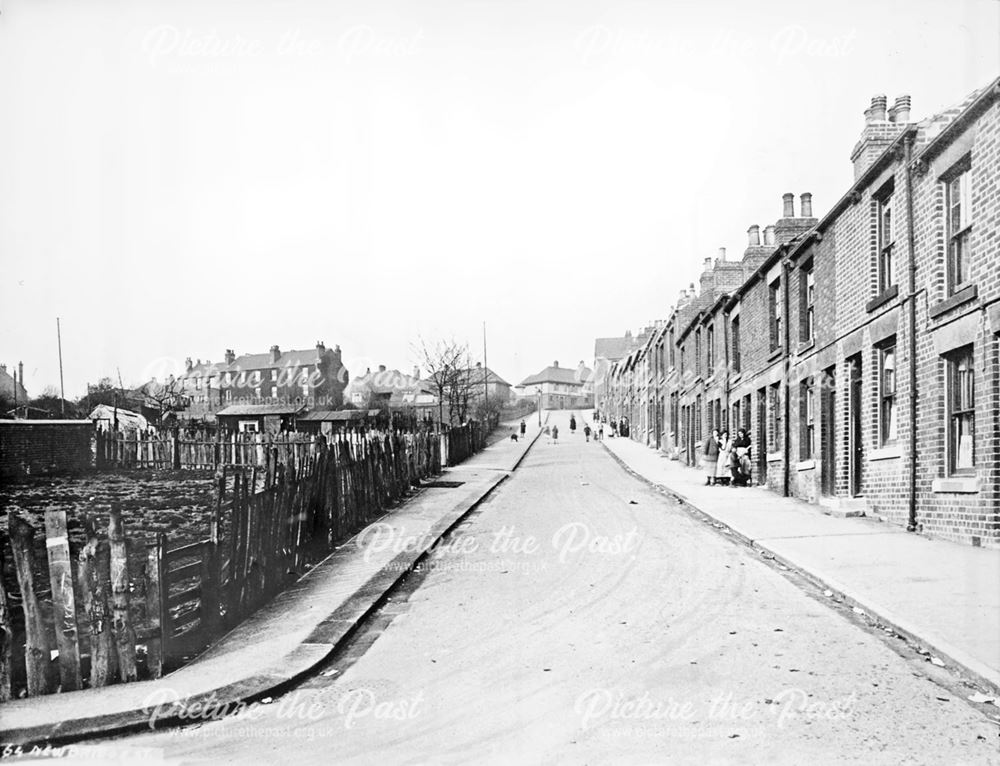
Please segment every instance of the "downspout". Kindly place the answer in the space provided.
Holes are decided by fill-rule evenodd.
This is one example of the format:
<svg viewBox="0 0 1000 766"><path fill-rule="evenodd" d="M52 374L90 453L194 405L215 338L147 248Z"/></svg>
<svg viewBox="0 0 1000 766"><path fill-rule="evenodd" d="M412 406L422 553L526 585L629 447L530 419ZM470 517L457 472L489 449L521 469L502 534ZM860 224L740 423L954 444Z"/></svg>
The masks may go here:
<svg viewBox="0 0 1000 766"><path fill-rule="evenodd" d="M782 380L783 388L782 402L783 414L783 432L782 439L784 468L783 475L783 497L790 497L790 475L791 471L790 460L791 453L790 446L790 385L789 381L790 369L790 322L789 277L789 265L786 251L782 256L782 275L783 287L782 292L784 327L784 346L782 362L783 370Z"/></svg>
<svg viewBox="0 0 1000 766"><path fill-rule="evenodd" d="M723 305L722 314L724 318L723 325L724 367L725 372L723 384L725 408L725 421L727 426L727 430L731 430L732 425L729 421L730 407L730 360L729 337L729 324L730 318ZM726 300L728 303L728 296Z"/></svg>
<svg viewBox="0 0 1000 766"><path fill-rule="evenodd" d="M908 286L909 318L909 380L910 392L909 401L910 419L909 450L910 454L909 499L909 512L907 531L913 532L917 530L917 502L916 493L917 471L917 401L916 340L916 268L912 171L911 167L914 137L912 132L904 138L905 152L904 166L907 210L907 241L909 252L909 282Z"/></svg>

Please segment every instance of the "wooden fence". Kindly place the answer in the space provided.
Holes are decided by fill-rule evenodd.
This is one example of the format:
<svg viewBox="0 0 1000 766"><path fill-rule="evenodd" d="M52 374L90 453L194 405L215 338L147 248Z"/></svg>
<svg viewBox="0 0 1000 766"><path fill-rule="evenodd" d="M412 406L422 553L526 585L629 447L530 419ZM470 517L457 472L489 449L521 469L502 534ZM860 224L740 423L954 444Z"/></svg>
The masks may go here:
<svg viewBox="0 0 1000 766"><path fill-rule="evenodd" d="M207 538L169 549L162 535L146 547L143 571L129 571L126 534L118 508L111 506L106 534L101 534L93 516L85 517L86 542L72 566L65 511L46 511L44 530L51 598L43 604L33 577L39 569L35 556L38 529L13 512L8 517L17 592L7 590L0 575L0 702L22 685L30 696L160 676L165 668L175 667L256 609L303 573L306 567L403 498L413 485L441 470L441 438L433 433L368 434L317 439L314 452L296 462L270 463L264 470L255 466L234 471L231 489L224 470L219 471L216 505ZM20 602L24 624L15 624L10 604Z"/></svg>
<svg viewBox="0 0 1000 766"><path fill-rule="evenodd" d="M218 434L214 440L201 434L192 438L183 436L178 432L157 433L146 431L97 431L95 464L98 469L214 469L224 466L255 466L273 471L273 463L269 468L268 461L297 465L306 460L314 451L315 438L311 434L295 433L284 433L280 435L249 433Z"/></svg>

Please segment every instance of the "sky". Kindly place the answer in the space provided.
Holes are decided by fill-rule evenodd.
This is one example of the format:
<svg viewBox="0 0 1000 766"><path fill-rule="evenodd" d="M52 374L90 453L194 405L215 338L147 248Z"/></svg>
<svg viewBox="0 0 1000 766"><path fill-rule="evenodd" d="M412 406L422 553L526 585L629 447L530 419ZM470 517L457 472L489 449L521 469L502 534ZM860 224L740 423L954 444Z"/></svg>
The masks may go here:
<svg viewBox="0 0 1000 766"><path fill-rule="evenodd" d="M565 367L592 360L595 337L621 335L667 315L681 289L698 280L703 260L723 248L739 259L750 224L765 226L779 218L783 192L811 192L819 216L845 193L853 179L850 157L872 95L912 95L913 120L944 110L1000 75L1000 0L665 2L618 0L379 0L160 0L0 0L0 363L23 362L29 395L59 383L56 317L60 318L66 396L73 399L104 375L132 384L179 369L186 357L219 361L227 348L243 353L339 344L351 375L382 364L409 372L418 340L457 339L481 359L485 322L489 366L513 384L557 360Z"/></svg>

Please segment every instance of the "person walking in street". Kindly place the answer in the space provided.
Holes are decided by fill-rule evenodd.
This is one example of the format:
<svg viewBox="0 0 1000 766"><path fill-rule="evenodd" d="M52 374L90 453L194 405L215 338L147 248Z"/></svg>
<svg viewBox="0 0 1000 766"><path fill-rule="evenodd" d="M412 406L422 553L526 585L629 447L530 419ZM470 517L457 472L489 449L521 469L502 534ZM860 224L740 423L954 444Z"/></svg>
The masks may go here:
<svg viewBox="0 0 1000 766"><path fill-rule="evenodd" d="M732 443L731 470L733 486L747 486L750 479L750 455L751 439L745 428L739 428L735 439Z"/></svg>
<svg viewBox="0 0 1000 766"><path fill-rule="evenodd" d="M583 431L584 431L586 442L590 442L591 428L589 424L585 424Z"/></svg>
<svg viewBox="0 0 1000 766"><path fill-rule="evenodd" d="M596 436L596 440L603 441L604 433L604 423L602 422L598 424Z"/></svg>
<svg viewBox="0 0 1000 766"><path fill-rule="evenodd" d="M559 431L557 425L552 425L552 444L558 444L558 437Z"/></svg>
<svg viewBox="0 0 1000 766"><path fill-rule="evenodd" d="M728 485L731 478L731 471L730 467L732 446L731 440L729 436L728 430L724 430L720 433L719 440L719 453L716 465L715 479L717 484Z"/></svg>
<svg viewBox="0 0 1000 766"><path fill-rule="evenodd" d="M576 427L576 423L575 416L571 414L569 425L571 435L575 434Z"/></svg>
<svg viewBox="0 0 1000 766"><path fill-rule="evenodd" d="M522 438L525 436L526 430L526 424L524 420L522 419L520 423L520 435Z"/></svg>
<svg viewBox="0 0 1000 766"><path fill-rule="evenodd" d="M703 444L703 454L702 465L706 473L706 485L714 485L719 453L719 434L717 430L713 430L711 434L706 438Z"/></svg>

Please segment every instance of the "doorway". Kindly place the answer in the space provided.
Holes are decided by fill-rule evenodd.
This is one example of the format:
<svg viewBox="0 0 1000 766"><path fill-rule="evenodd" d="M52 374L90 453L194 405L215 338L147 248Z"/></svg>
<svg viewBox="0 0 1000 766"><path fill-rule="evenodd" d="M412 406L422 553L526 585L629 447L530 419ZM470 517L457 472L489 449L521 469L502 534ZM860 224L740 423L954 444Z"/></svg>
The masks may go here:
<svg viewBox="0 0 1000 766"><path fill-rule="evenodd" d="M860 354L848 359L850 380L849 415L849 475L850 493L853 498L862 495L862 363Z"/></svg>
<svg viewBox="0 0 1000 766"><path fill-rule="evenodd" d="M832 367L825 371L822 378L821 399L822 456L821 463L821 493L826 496L831 496L835 494L835 391L835 368Z"/></svg>

